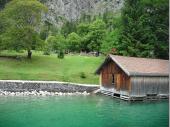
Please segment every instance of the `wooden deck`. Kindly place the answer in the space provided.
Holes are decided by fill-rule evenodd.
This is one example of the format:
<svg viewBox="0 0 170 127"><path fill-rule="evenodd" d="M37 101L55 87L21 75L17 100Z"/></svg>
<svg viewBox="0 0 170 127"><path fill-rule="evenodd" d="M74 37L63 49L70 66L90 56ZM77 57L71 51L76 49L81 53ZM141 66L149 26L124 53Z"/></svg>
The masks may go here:
<svg viewBox="0 0 170 127"><path fill-rule="evenodd" d="M127 91L118 91L114 88L106 88L102 86L100 86L100 93L105 94L103 95L114 97L112 98L117 98L128 101L137 101L152 100L167 99L169 98L169 95L165 94L154 95L148 96L136 96L132 95L134 96L130 95Z"/></svg>
<svg viewBox="0 0 170 127"><path fill-rule="evenodd" d="M118 91L114 88L106 88L101 86L100 88L100 92L105 95L114 97L115 98L119 98L125 100L129 100L129 93L125 91Z"/></svg>

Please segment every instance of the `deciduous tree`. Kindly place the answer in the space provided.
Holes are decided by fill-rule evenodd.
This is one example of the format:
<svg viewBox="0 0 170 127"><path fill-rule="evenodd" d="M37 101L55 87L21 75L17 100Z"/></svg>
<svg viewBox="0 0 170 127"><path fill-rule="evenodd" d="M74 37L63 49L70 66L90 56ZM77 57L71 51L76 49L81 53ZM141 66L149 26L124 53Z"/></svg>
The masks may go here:
<svg viewBox="0 0 170 127"><path fill-rule="evenodd" d="M22 49L27 50L28 54L28 56L26 56L30 59L32 54L31 50L36 48L40 46L42 42L40 38L39 37L38 28L41 21L42 12L43 13L47 11L47 8L37 0L13 0L7 4L2 12L2 18L7 19L9 24L8 28L5 31L1 36L1 38L2 42L6 44L6 48L9 49L20 50Z"/></svg>

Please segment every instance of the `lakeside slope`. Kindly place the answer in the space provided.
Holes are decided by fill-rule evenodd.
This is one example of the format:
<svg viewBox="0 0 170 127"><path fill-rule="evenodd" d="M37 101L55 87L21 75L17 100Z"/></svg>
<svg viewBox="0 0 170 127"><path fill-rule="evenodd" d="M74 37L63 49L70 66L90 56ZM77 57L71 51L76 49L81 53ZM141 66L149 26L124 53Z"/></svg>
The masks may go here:
<svg viewBox="0 0 170 127"><path fill-rule="evenodd" d="M3 80L35 80L56 81L73 82L77 83L94 84L98 84L98 76L93 74L103 59L102 57L83 56L77 55L66 55L64 59L58 59L56 54L55 54L48 56L42 55L42 53L38 52L33 52L33 56L31 60L29 60L23 57L18 59L4 57L0 57L0 79ZM18 55L22 56L26 55L23 53L16 53L6 52L0 54L2 56L7 55L9 56L14 55Z"/></svg>

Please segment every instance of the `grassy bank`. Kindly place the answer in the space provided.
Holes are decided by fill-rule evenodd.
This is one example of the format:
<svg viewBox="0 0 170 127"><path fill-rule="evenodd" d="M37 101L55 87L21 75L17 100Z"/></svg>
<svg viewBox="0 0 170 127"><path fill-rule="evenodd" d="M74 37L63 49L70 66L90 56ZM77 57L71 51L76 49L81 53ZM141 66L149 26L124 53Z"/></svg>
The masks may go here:
<svg viewBox="0 0 170 127"><path fill-rule="evenodd" d="M58 60L57 55L53 54L54 55L46 56L42 55L42 53L38 52L33 52L33 55L31 60L29 60L25 58L17 59L4 57L0 57L0 79L17 80L53 80L71 82L81 83L98 84L99 77L97 75L93 75L96 69L99 65L103 59L102 57L93 57L74 55L66 55L64 59L59 59ZM27 53L4 52L1 52L0 56L12 56L17 54L18 55L23 56Z"/></svg>

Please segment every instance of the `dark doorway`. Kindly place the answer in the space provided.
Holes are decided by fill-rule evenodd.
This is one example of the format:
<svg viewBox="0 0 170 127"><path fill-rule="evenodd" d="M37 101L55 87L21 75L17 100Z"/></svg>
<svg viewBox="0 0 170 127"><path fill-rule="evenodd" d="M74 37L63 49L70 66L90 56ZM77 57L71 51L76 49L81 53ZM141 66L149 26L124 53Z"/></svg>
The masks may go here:
<svg viewBox="0 0 170 127"><path fill-rule="evenodd" d="M112 84L114 87L115 83L115 76L116 75L112 74Z"/></svg>

